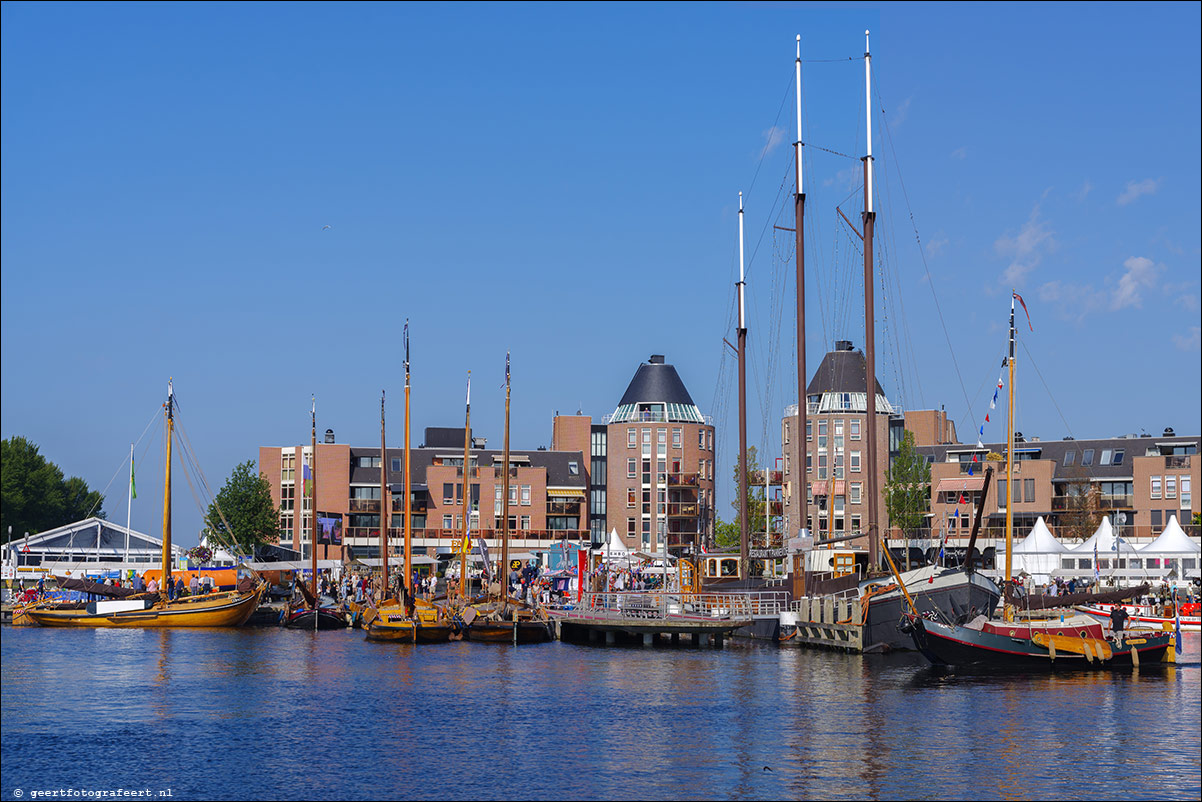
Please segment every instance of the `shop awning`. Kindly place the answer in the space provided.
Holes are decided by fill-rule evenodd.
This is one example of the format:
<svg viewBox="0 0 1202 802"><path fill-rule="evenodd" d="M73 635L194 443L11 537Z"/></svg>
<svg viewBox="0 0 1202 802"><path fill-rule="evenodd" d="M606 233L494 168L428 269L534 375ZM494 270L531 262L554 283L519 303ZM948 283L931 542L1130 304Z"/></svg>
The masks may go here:
<svg viewBox="0 0 1202 802"><path fill-rule="evenodd" d="M945 478L940 480L936 489L936 493L953 492L975 492L980 491L984 488L985 476L965 476L963 477Z"/></svg>
<svg viewBox="0 0 1202 802"><path fill-rule="evenodd" d="M585 490L581 488L561 488L549 487L547 490L547 497L572 497L581 498L585 497Z"/></svg>

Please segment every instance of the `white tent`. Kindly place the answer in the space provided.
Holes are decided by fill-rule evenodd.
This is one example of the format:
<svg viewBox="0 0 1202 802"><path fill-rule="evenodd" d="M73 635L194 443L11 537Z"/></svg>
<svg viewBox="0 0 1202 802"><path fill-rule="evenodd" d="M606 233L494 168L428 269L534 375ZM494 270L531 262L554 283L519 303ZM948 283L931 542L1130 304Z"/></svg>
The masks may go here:
<svg viewBox="0 0 1202 802"><path fill-rule="evenodd" d="M1199 559L1202 554L1202 547L1185 533L1178 524L1176 516L1171 516L1168 523L1160 535L1152 542L1139 550L1140 556L1145 558L1145 567L1149 569L1170 569L1175 568L1186 577L1195 575L1199 565Z"/></svg>
<svg viewBox="0 0 1202 802"><path fill-rule="evenodd" d="M602 551L606 559L621 558L627 558L632 554L618 535L616 528L614 526L609 534L606 544L603 546Z"/></svg>
<svg viewBox="0 0 1202 802"><path fill-rule="evenodd" d="M1096 551L1099 559L1113 557L1116 551L1115 546L1116 539L1109 518L1104 517L1093 535L1083 543L1070 551L1077 555L1092 557L1096 547ZM1121 546L1119 550L1124 558L1137 556L1137 550L1126 540L1120 539Z"/></svg>
<svg viewBox="0 0 1202 802"><path fill-rule="evenodd" d="M1043 517L1039 517L1031 532L1013 548L1013 566L1016 571L1024 571L1032 576L1035 582L1044 583L1060 568L1060 555L1070 550L1049 531Z"/></svg>

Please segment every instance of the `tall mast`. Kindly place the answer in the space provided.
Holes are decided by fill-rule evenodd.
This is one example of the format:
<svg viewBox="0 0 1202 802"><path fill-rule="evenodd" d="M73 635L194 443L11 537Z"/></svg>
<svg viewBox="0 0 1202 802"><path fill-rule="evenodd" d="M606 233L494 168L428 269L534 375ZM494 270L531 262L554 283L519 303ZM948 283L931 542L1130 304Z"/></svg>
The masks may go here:
<svg viewBox="0 0 1202 802"><path fill-rule="evenodd" d="M385 393L382 389L381 402L381 460L380 483L381 500L380 507L380 524L382 567L382 587L381 596L382 600L388 597L389 583L388 554L388 527L390 523L390 518L388 514L388 506L387 477L388 463L386 451L385 422Z"/></svg>
<svg viewBox="0 0 1202 802"><path fill-rule="evenodd" d="M311 523L310 527L311 537L311 565L312 587L315 612L320 606L320 598L318 594L317 563L317 548L318 534L316 480L317 473L316 468L317 460L316 441L315 396L313 397L311 412L311 455L310 478L310 503Z"/></svg>
<svg viewBox="0 0 1202 802"><path fill-rule="evenodd" d="M869 33L866 29L865 72L866 88L867 154L864 160L864 210L863 215L864 259L865 347L865 369L867 412L866 428L867 452L867 521L870 569L875 569L879 563L878 540L879 536L877 474L877 416L875 366L875 310L873 288L873 237L875 217L872 190L873 164L872 148L871 59L868 38Z"/></svg>
<svg viewBox="0 0 1202 802"><path fill-rule="evenodd" d="M164 498L163 507L162 572L162 584L160 588L160 596L164 601L168 600L168 594L167 585L171 577L171 471L173 431L174 427L173 410L174 401L172 380L169 378L168 397L165 407L166 423L166 452Z"/></svg>
<svg viewBox="0 0 1202 802"><path fill-rule="evenodd" d="M404 340L405 358L404 362L405 376L404 473L404 581L411 594L415 591L412 585L412 560L411 543L412 539L411 518L410 436L410 367L408 321L406 320L404 331Z"/></svg>
<svg viewBox="0 0 1202 802"><path fill-rule="evenodd" d="M461 544L460 584L460 599L466 599L467 576L467 557L470 546L469 540L470 526L470 484L469 480L470 460L470 371L469 369L467 384L464 440L463 489L463 538Z"/></svg>
<svg viewBox="0 0 1202 802"><path fill-rule="evenodd" d="M798 420L796 433L797 447L797 458L793 473L795 477L794 488L795 497L800 505L799 528L807 528L808 510L806 455L807 451L806 430L807 414L806 383L807 379L806 356L805 287L804 223L805 199L803 180L801 94L801 82L800 35L797 34L796 79L796 98L797 140L795 144L796 178L795 210L796 262L796 317L798 401Z"/></svg>
<svg viewBox="0 0 1202 802"><path fill-rule="evenodd" d="M1012 504L1014 448L1014 378L1016 350L1015 346L1016 338L1014 294L1012 291L1010 319L1008 364L1009 370L1009 390L1007 436L1006 471L1006 514L1005 533L1006 543L1005 580L1008 584L1012 577L1012 553L1013 509Z"/></svg>
<svg viewBox="0 0 1202 802"><path fill-rule="evenodd" d="M744 241L744 222L743 195L739 192L739 243L740 277L737 285L738 307L737 347L738 361L739 470L740 562L741 572L749 571L749 522L747 501L748 481L746 458L747 447L746 424L746 334L744 293L745 285Z"/></svg>
<svg viewBox="0 0 1202 802"><path fill-rule="evenodd" d="M125 540L124 561L127 564L129 560L129 552L130 532L132 512L132 499L134 491L134 444L131 444L130 467L130 479L127 497L127 523Z"/></svg>
<svg viewBox="0 0 1202 802"><path fill-rule="evenodd" d="M510 356L507 351L506 360L506 380L505 421L503 445L502 510L502 537L500 571L501 598L504 603L508 598L508 579L509 545L510 533L509 526L510 450L510 441L509 437L510 419Z"/></svg>

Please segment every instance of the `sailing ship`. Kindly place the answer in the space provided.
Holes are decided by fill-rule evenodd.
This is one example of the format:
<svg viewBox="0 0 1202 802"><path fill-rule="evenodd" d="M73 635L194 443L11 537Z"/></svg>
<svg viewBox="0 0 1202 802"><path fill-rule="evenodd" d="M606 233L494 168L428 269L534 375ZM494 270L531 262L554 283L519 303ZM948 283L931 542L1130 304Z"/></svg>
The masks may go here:
<svg viewBox="0 0 1202 802"><path fill-rule="evenodd" d="M310 461L303 464L302 472L307 474L310 511L310 543L312 587L308 588L298 579L296 586L302 597L282 615L281 625L291 629L318 630L342 629L347 627L345 615L336 607L334 600L321 595L317 567L317 552L319 525L317 510L317 456L315 402L314 397L311 412L311 440Z"/></svg>
<svg viewBox="0 0 1202 802"><path fill-rule="evenodd" d="M118 599L73 603L43 603L27 608L26 613L38 625L50 627L115 627L138 628L180 627L236 627L242 625L256 610L266 590L266 582L258 581L252 589L246 591L236 590L169 600L166 586L171 577L171 488L172 446L175 435L173 382L169 381L167 401L164 405L166 433L166 456L163 515L162 568L163 585L157 598Z"/></svg>
<svg viewBox="0 0 1202 802"><path fill-rule="evenodd" d="M448 642L457 629L442 608L424 600L415 598L415 590L412 586L412 515L410 459L411 455L410 430L410 395L411 391L408 320L404 325L405 412L404 457L404 544L403 591L401 600L390 600L365 610L363 626L367 640L418 643ZM381 551L384 581L387 588L388 542L383 538ZM381 417L381 458L382 470L386 470L386 460L382 402ZM384 498L381 502L381 536L385 539L387 522L384 516ZM382 497L387 489L382 480Z"/></svg>
<svg viewBox="0 0 1202 802"><path fill-rule="evenodd" d="M1121 668L1174 660L1173 633L1162 630L1111 631L1107 638L1102 624L1095 619L1082 615L1070 617L1068 621L1051 619L1016 621L1016 607L1007 596L1002 620L994 619L985 614L954 617L920 612L911 601L902 627L911 637L916 648L934 664L943 667L1032 670L1058 670L1064 668ZM1004 583L1008 588L1012 582L1013 522L1012 490L1014 443L1014 379L1016 360L1015 301L1023 302L1017 292L1012 292L1009 328L1009 392L1006 465L1006 553ZM897 578L902 594L908 597L903 577Z"/></svg>
<svg viewBox="0 0 1202 802"><path fill-rule="evenodd" d="M506 359L505 384L506 393L502 467L502 502L501 549L498 575L496 579L497 599L473 606L469 614L466 610L463 618L467 624L466 636L469 641L522 644L544 642L554 639L551 624L542 613L509 596L507 572L509 564L509 483L511 472L509 447L511 386L510 355L507 351Z"/></svg>

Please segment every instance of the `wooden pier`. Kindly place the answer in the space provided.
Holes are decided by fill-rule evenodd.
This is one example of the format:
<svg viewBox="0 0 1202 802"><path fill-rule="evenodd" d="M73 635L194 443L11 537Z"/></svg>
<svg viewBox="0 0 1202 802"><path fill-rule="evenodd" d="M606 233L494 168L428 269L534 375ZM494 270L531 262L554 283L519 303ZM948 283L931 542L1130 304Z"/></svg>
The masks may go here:
<svg viewBox="0 0 1202 802"><path fill-rule="evenodd" d="M721 647L734 631L752 623L752 613L746 596L741 594L632 592L628 593L585 593L575 609L551 612L560 639L568 641L602 643L607 645L639 643L647 647L664 641L678 646L683 639L687 645Z"/></svg>
<svg viewBox="0 0 1202 802"><path fill-rule="evenodd" d="M804 597L793 602L797 615L797 635L792 639L803 645L853 652L863 652L863 611L859 599L842 600L830 596L818 597Z"/></svg>

